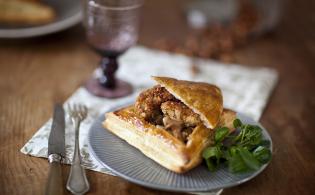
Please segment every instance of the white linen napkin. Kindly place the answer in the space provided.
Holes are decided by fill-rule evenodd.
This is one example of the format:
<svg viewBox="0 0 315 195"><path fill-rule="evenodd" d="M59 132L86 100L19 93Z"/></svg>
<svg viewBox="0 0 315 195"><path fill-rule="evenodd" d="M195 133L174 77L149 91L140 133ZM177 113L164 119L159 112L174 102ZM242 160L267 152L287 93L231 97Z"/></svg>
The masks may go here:
<svg viewBox="0 0 315 195"><path fill-rule="evenodd" d="M223 64L216 61L197 59L193 59L183 55L169 53L138 46L130 49L119 59L120 63L120 67L117 73L118 77L132 84L134 88L134 93L126 97L115 99L108 99L96 97L90 94L85 88L81 87L65 102L65 105L69 103L83 103L88 107L89 113L87 119L81 123L80 134L80 148L83 160L84 166L88 169L108 174L115 175L104 167L90 154L87 141L87 137L89 129L95 119L111 108L124 103L134 101L139 92L145 88L149 88L155 84L149 76L165 76L174 77L180 79L209 82L217 85L222 89L224 100L224 106L243 113L258 121L266 104L269 96L275 85L278 77L276 71L266 68L250 68L234 64ZM21 149L22 153L37 157L42 157L47 158L48 144L48 139L52 121L50 118ZM66 143L66 163L70 164L74 149L74 132L68 117L66 123L66 133L65 137ZM94 76L98 75L100 71L96 69ZM198 74L191 69L198 69ZM195 63L194 68L191 67Z"/></svg>

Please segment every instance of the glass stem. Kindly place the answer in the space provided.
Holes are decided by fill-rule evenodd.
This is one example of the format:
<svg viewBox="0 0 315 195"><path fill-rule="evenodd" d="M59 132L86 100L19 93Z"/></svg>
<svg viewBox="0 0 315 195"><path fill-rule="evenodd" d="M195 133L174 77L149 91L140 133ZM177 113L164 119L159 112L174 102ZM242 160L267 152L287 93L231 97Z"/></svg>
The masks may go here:
<svg viewBox="0 0 315 195"><path fill-rule="evenodd" d="M115 56L113 57L103 57L101 60L100 65L103 73L101 77L99 79L100 84L105 87L108 88L112 89L116 87L116 83L115 72L116 72L118 68L117 57Z"/></svg>

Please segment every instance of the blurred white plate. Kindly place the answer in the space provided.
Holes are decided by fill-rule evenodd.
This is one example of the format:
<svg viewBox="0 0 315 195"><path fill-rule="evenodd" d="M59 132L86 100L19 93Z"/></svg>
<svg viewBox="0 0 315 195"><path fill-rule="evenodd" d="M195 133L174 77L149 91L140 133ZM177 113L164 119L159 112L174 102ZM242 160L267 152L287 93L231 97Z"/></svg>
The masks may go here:
<svg viewBox="0 0 315 195"><path fill-rule="evenodd" d="M44 3L53 7L56 12L57 18L52 22L47 24L34 26L23 26L19 27L17 26L13 27L0 24L0 38L23 38L39 36L49 34L67 29L77 24L81 21L82 16L81 11L81 1L73 0L61 0L63 1L55 0L43 0Z"/></svg>

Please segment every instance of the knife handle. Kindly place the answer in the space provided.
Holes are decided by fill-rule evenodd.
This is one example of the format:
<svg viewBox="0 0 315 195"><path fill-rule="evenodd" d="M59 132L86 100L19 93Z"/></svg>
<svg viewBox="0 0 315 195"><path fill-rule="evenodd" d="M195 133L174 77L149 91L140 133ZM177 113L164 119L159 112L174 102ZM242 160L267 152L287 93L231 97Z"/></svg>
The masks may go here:
<svg viewBox="0 0 315 195"><path fill-rule="evenodd" d="M46 186L45 195L60 195L64 194L64 189L62 177L61 166L60 161L61 163L61 156L57 154L51 154L49 157L50 167L48 179Z"/></svg>

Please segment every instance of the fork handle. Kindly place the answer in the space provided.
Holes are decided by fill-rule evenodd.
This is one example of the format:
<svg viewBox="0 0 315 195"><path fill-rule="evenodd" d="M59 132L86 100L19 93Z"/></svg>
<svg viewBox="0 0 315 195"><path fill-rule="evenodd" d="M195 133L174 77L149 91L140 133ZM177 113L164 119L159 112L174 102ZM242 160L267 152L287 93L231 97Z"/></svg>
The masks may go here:
<svg viewBox="0 0 315 195"><path fill-rule="evenodd" d="M49 157L50 167L48 179L46 186L45 193L45 195L53 195L60 194L60 195L64 194L64 188L62 180L61 164L60 163L61 157L57 154L51 154Z"/></svg>
<svg viewBox="0 0 315 195"><path fill-rule="evenodd" d="M86 193L89 189L89 183L86 176L85 170L81 165L81 159L79 145L79 131L80 121L75 119L73 121L75 125L75 146L73 160L71 167L70 172L67 183L67 189L74 194L82 194Z"/></svg>

